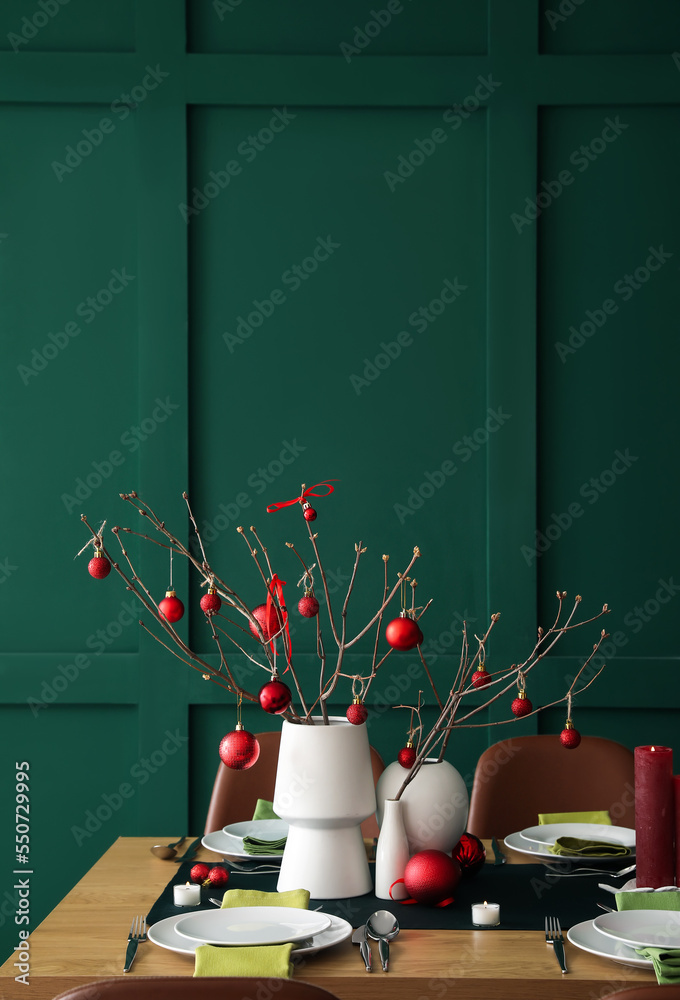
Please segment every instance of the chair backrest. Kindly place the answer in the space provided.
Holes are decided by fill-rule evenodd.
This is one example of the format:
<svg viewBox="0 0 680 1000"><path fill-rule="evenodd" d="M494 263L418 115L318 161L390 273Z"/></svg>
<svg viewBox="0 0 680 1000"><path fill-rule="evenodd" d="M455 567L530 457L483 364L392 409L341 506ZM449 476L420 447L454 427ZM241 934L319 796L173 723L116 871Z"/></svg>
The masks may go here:
<svg viewBox="0 0 680 1000"><path fill-rule="evenodd" d="M281 1000L338 1000L337 996L316 985L293 979L263 979L247 977L136 977L110 979L77 986L59 995L55 1000L195 1000L242 1000L249 997L272 996Z"/></svg>
<svg viewBox="0 0 680 1000"><path fill-rule="evenodd" d="M676 984L665 984L661 986L657 984L647 984L649 985L638 986L631 989L625 989L607 994L607 1000L659 1000L663 993L663 1000L680 1000L680 985Z"/></svg>
<svg viewBox="0 0 680 1000"><path fill-rule="evenodd" d="M504 740L489 747L479 759L475 772L467 830L480 838L501 837L538 823L537 813L579 811L608 809L613 824L634 828L634 754L622 745L604 738L583 736L579 748L564 749L557 735L533 735Z"/></svg>
<svg viewBox="0 0 680 1000"><path fill-rule="evenodd" d="M209 806L204 834L211 833L233 823L248 820L252 817L258 798L273 800L281 732L256 733L260 748L260 754L256 764L244 771L235 771L220 763L218 769ZM379 833L376 817L372 815L362 823L362 833L365 838L376 838ZM378 779L385 767L381 757L375 749L370 747L374 784Z"/></svg>

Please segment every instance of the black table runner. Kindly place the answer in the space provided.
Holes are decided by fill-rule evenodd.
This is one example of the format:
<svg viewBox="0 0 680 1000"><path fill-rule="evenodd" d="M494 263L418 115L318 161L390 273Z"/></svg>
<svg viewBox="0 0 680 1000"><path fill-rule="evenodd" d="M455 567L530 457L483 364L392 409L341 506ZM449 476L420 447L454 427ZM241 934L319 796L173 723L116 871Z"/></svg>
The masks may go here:
<svg viewBox="0 0 680 1000"><path fill-rule="evenodd" d="M559 877L552 874L542 865L498 865L486 864L476 876L462 880L454 893L455 899L451 905L442 908L379 899L373 894L343 899L328 900L312 899L309 905L311 910L323 902L323 911L346 919L354 927L363 924L371 913L379 909L389 909L397 915L402 928L438 929L472 929L471 904L486 901L500 904L500 930L543 930L545 915L558 916L564 929L601 913L595 904L599 901L613 906L613 896L597 887L599 881L620 887L628 877L616 877L611 874L601 875ZM188 882L192 863L181 864L149 912L147 922L152 924L166 917L214 908L208 898L221 898L226 888L201 887L201 905L196 907L176 907L173 902L173 886ZM233 888L276 892L277 874L244 874L232 871L226 889Z"/></svg>

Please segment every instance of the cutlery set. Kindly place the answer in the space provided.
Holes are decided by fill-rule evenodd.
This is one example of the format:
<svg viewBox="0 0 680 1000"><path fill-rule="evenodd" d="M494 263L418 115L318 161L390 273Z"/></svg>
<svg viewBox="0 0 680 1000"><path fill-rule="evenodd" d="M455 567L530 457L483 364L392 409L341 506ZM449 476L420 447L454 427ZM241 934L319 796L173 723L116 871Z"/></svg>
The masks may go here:
<svg viewBox="0 0 680 1000"><path fill-rule="evenodd" d="M378 942L380 960L384 972L389 972L389 942L398 936L400 928L397 918L388 910L377 910L367 920L365 925L359 927L352 933L352 942L360 945L360 953L367 972L372 972L372 957L368 937Z"/></svg>
<svg viewBox="0 0 680 1000"><path fill-rule="evenodd" d="M146 916L137 916L133 919L129 935L123 972L125 973L129 972L135 957L139 943L147 940Z"/></svg>

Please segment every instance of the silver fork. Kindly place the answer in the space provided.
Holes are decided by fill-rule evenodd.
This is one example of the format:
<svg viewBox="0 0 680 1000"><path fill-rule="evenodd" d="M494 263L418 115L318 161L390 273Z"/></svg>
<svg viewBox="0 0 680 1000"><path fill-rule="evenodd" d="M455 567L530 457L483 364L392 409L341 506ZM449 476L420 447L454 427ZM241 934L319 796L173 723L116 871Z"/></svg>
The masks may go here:
<svg viewBox="0 0 680 1000"><path fill-rule="evenodd" d="M254 866L241 864L228 859L223 859L223 863L235 871L243 874L252 873L274 873L280 871L280 866L277 866L269 864L255 865Z"/></svg>
<svg viewBox="0 0 680 1000"><path fill-rule="evenodd" d="M137 916L133 919L129 935L123 972L125 973L129 972L136 955L138 944L143 941L147 941L147 935L146 916Z"/></svg>
<svg viewBox="0 0 680 1000"><path fill-rule="evenodd" d="M565 959L564 946L564 939L562 933L559 919L552 917L545 917L545 928L546 944L552 945L557 959L563 974L568 972Z"/></svg>
<svg viewBox="0 0 680 1000"><path fill-rule="evenodd" d="M610 869L594 868L586 867L573 868L567 871L560 871L556 870L549 865L545 866L551 875L559 877L572 877L578 875L590 875L594 874L603 875L608 875L611 877L620 877L630 873L636 869L636 865L632 864L618 871L613 871Z"/></svg>

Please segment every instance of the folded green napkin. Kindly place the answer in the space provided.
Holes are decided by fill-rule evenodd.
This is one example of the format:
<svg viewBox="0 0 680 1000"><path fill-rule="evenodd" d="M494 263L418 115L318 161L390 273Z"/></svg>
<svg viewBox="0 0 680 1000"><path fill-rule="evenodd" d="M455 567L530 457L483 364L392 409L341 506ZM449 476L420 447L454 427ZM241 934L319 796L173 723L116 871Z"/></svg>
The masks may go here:
<svg viewBox="0 0 680 1000"><path fill-rule="evenodd" d="M254 820L276 819L280 818L274 811L272 802L268 800L258 799L256 805L252 818Z"/></svg>
<svg viewBox="0 0 680 1000"><path fill-rule="evenodd" d="M194 977L209 976L213 977L240 976L271 978L290 978L292 971L290 957L294 944L287 943L279 945L244 947L225 947L209 945L200 945L195 949L196 960Z"/></svg>
<svg viewBox="0 0 680 1000"><path fill-rule="evenodd" d="M585 840L571 837L561 837L556 840L553 846L548 847L548 852L562 856L570 856L587 857L591 856L604 857L624 857L630 855L630 849L622 845L598 841Z"/></svg>
<svg viewBox="0 0 680 1000"><path fill-rule="evenodd" d="M659 985L680 983L680 949L666 950L649 947L640 949L635 949L637 954L652 961Z"/></svg>
<svg viewBox="0 0 680 1000"><path fill-rule="evenodd" d="M643 909L668 910L680 910L680 891L676 892L671 891L665 892L624 892L617 892L615 897L618 910L639 910Z"/></svg>
<svg viewBox="0 0 680 1000"><path fill-rule="evenodd" d="M222 908L231 907L256 906L271 906L294 907L307 910L310 896L309 891L304 889L292 890L284 892L268 892L257 890L233 889L225 891L222 902Z"/></svg>
<svg viewBox="0 0 680 1000"><path fill-rule="evenodd" d="M538 814L538 821L539 825L562 823L587 823L611 825L611 819L607 810L601 810L597 811L549 813Z"/></svg>

